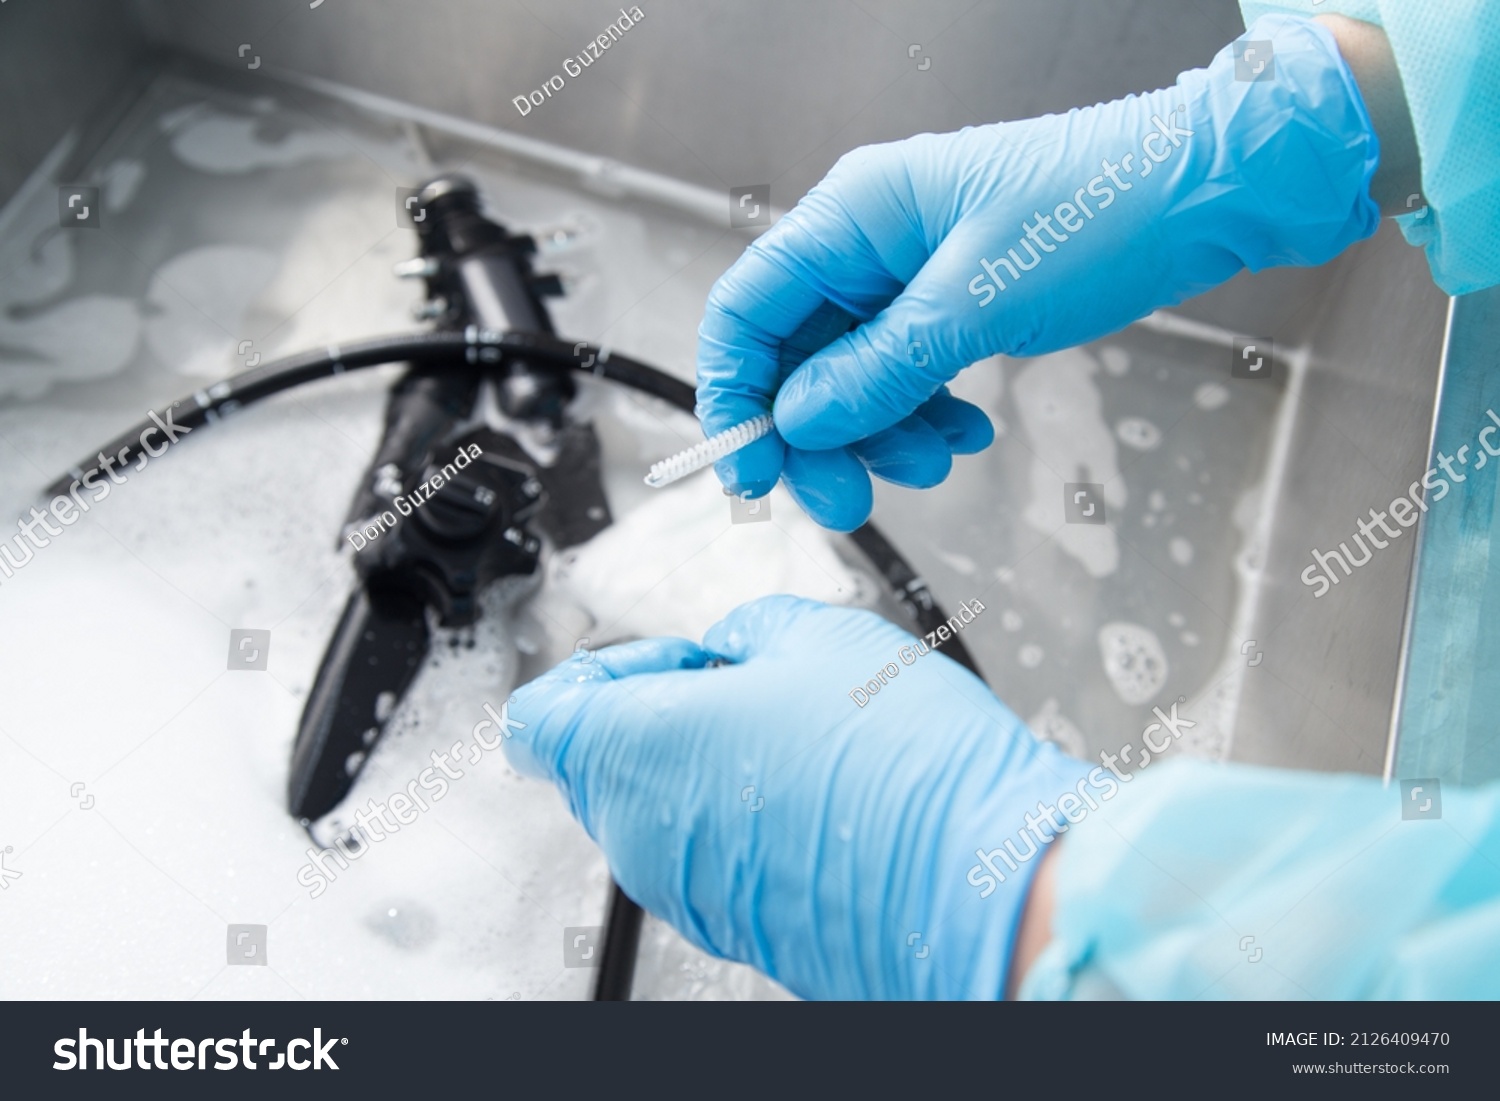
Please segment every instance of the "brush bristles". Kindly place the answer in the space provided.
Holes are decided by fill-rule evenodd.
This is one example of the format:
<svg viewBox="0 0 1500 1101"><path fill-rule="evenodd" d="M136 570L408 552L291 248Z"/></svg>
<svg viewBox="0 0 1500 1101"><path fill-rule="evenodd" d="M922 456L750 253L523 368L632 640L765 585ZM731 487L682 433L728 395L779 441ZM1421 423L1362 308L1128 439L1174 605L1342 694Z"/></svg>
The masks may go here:
<svg viewBox="0 0 1500 1101"><path fill-rule="evenodd" d="M645 479L646 484L654 488L661 488L708 466L766 435L772 430L774 423L771 414L761 414L714 435L693 447L684 450L653 465Z"/></svg>

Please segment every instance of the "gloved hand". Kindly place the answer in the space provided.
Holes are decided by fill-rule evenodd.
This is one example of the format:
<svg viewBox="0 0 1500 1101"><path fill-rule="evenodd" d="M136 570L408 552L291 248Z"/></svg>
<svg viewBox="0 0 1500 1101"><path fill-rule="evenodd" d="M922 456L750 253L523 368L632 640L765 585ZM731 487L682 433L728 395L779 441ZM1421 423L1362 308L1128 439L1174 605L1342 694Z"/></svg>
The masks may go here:
<svg viewBox="0 0 1500 1101"><path fill-rule="evenodd" d="M874 614L777 595L741 606L708 631L702 646L683 639L645 639L570 659L517 692L508 717L524 724L505 745L515 768L556 782L628 895L708 952L752 964L801 996L812 998L999 998L1003 992L1017 921L1040 856L1010 867L996 859L1002 882L980 873L976 850L991 852L1009 839L1021 856L1028 852L1024 815L1082 785L1089 767L1036 738L978 679L949 658ZM869 694L862 708L850 692L857 687Z"/></svg>
<svg viewBox="0 0 1500 1101"><path fill-rule="evenodd" d="M700 330L698 414L709 435L773 407L777 431L718 464L719 477L733 492L760 496L784 476L791 494L820 524L850 531L866 519L872 502L868 472L898 484L926 488L946 478L953 454L981 450L994 436L983 412L948 395L943 385L966 366L994 354L1032 356L1095 339L1225 281L1243 268L1322 263L1376 229L1379 212L1368 194L1378 146L1359 91L1330 34L1316 23L1279 14L1258 20L1244 38L1262 43L1239 61L1227 46L1207 69L1187 71L1168 89L1054 116L927 135L852 151L716 283Z"/></svg>

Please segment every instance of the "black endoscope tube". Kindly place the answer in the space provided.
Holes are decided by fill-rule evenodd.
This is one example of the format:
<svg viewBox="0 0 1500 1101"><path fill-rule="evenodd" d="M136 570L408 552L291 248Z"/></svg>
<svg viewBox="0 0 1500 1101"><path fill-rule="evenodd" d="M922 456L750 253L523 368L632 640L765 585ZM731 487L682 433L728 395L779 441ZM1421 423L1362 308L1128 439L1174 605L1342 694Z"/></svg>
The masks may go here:
<svg viewBox="0 0 1500 1101"><path fill-rule="evenodd" d="M234 376L174 404L174 423L194 429L242 406L310 381L347 371L401 361L431 363L487 362L515 354L603 378L655 397L691 414L696 398L692 386L642 362L585 343L571 344L545 333L496 333L472 329L462 332L439 332L384 338L288 357ZM611 891L604 944L592 1000L629 1001L644 913L615 883ZM871 522L849 535L924 634L945 622L947 617L915 570ZM128 457L139 449L141 434L157 423L149 419L112 441L103 451ZM66 494L73 483L98 469L91 457L47 488L47 497ZM975 660L956 635L944 647L945 654L982 678ZM191 402L188 412L177 416L176 409Z"/></svg>
<svg viewBox="0 0 1500 1101"><path fill-rule="evenodd" d="M171 403L170 425L191 430L210 423L253 402L301 384L340 373L403 361L415 364L462 363L466 351L501 344L502 336L474 330L467 332L431 332L378 338L290 356L241 372ZM48 498L66 494L75 482L100 471L100 455L123 466L147 447L166 444L156 418L150 416L87 457L43 491ZM153 443L142 442L152 432L158 437Z"/></svg>

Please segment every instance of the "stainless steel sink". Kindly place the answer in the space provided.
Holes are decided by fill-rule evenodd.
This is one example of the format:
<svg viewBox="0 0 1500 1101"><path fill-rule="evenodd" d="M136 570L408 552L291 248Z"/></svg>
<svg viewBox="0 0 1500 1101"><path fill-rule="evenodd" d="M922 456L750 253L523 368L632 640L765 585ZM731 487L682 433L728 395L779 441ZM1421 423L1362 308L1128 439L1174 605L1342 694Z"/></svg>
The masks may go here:
<svg viewBox="0 0 1500 1101"><path fill-rule="evenodd" d="M1413 550L1453 518L1440 508L1321 598L1299 580L1315 549L1330 549L1426 471L1448 307L1417 255L1389 227L1323 270L1244 275L1212 294L1086 348L1036 360L977 364L955 386L997 420L1000 441L931 493L879 488L876 517L947 605L984 604L964 636L996 691L1041 733L1086 756L1140 746L1159 709L1184 720L1168 752L1281 766L1380 773L1387 764L1405 658L1401 764L1462 778L1494 756L1443 757L1422 709L1445 675L1410 657L1441 634L1450 650L1487 631L1482 614L1458 624L1440 587L1423 587L1404 652ZM376 437L385 373L319 385L230 419L129 480L112 508L0 586L0 666L32 687L3 713L6 823L29 838L28 857L90 897L79 868L102 853L136 880L179 884L120 900L122 922L166 921L189 943L223 936L218 920L273 920L274 952L307 997L580 997L588 973L557 967L558 927L598 925L605 892L604 864L549 790L505 774L476 779L473 799L318 902L292 882L307 843L281 811L281 789L295 719L350 579L333 530ZM560 230L546 263L570 282L555 311L560 331L607 344L691 378L697 320L708 288L750 238L721 226L719 194L352 93L181 68L165 72L99 142L62 145L6 208L0 226L0 432L14 459L0 466L0 502L15 515L84 449L174 397L259 356L408 328L417 293L389 276L413 245L397 221L395 193L440 168L464 168L480 181L498 218L519 227ZM540 661L552 639L515 653L513 625L496 616L475 657L438 659L403 728L411 745L449 728ZM43 996L42 973L59 967L73 996L245 996L254 977L173 956L115 970L86 955L8 976L9 996ZM648 929L637 993L647 997L768 997L780 992L746 970L708 959L654 923ZM628 486L645 463L693 437L694 426L645 400L600 397L619 513L641 506ZM100 814L49 833L25 788L86 777ZM224 673L222 632L244 626L273 629L270 677ZM56 185L97 180L105 213L99 230L58 230ZM6 910L14 935L44 945L53 901L37 892ZM72 693L84 664L97 679L65 713L44 702ZM1483 343L1451 342L1475 374ZM790 540L790 503L777 499L775 525ZM1230 373L1260 358L1267 375ZM1424 545L1424 579L1442 556Z"/></svg>

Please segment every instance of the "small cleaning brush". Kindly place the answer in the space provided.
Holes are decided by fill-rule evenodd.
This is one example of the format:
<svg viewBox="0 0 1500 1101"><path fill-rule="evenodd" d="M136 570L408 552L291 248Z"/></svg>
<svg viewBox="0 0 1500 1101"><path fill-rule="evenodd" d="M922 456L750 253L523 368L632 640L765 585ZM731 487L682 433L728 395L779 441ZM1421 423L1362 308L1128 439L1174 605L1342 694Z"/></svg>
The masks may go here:
<svg viewBox="0 0 1500 1101"><path fill-rule="evenodd" d="M654 464L644 479L646 484L654 488L662 488L710 465L770 433L774 426L773 417L769 413L759 415L718 433L698 444Z"/></svg>

